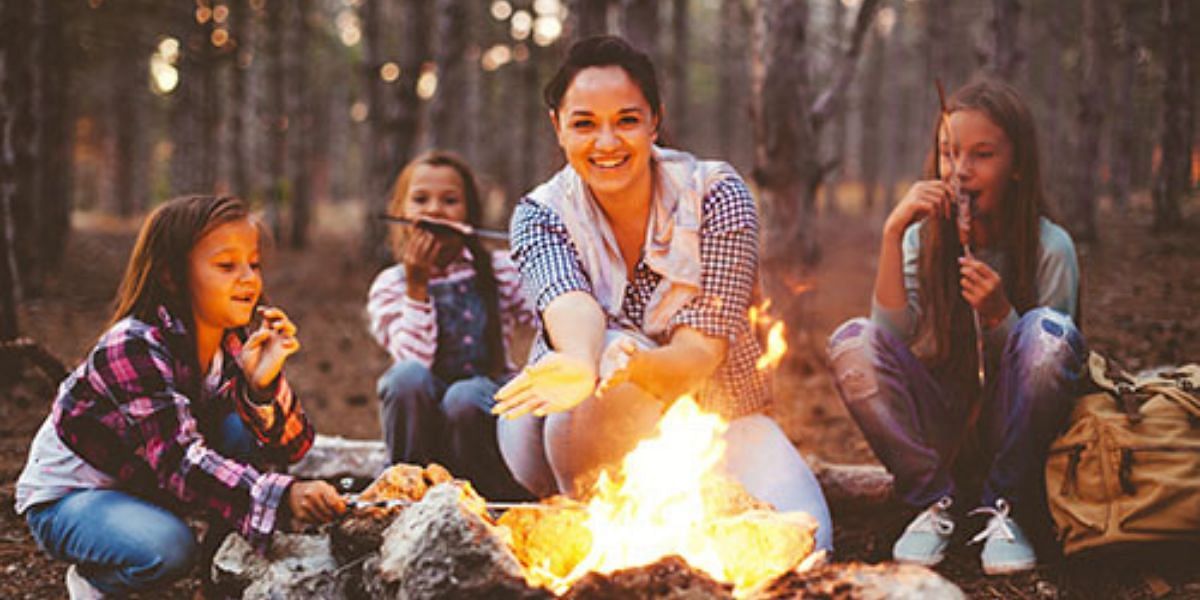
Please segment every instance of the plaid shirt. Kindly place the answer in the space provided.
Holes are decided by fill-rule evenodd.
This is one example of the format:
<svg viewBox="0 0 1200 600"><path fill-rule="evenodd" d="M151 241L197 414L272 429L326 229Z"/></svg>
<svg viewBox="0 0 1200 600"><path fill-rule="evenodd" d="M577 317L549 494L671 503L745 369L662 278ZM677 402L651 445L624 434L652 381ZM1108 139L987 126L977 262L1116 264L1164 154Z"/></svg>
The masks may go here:
<svg viewBox="0 0 1200 600"><path fill-rule="evenodd" d="M215 512L258 548L265 548L279 520L280 503L293 477L260 469L263 465L293 462L306 454L315 434L282 374L276 380L267 399L252 399L248 384L235 359L240 353L245 330L229 331L221 344L223 359L216 393L204 393L204 377L193 368L194 342L181 322L160 306L156 323L146 323L131 317L120 321L103 335L87 359L61 384L52 413L58 436L74 452L97 469L117 479L118 487L146 496L165 505L197 507ZM228 459L211 449L205 439L235 409L257 439L262 464L255 466Z"/></svg>
<svg viewBox="0 0 1200 600"><path fill-rule="evenodd" d="M715 183L703 199L700 238L702 292L672 317L668 333L653 341L665 344L676 326L689 326L711 337L724 337L730 344L724 361L696 396L701 406L731 419L764 410L771 402L765 375L754 367L761 350L750 330L747 315L758 270L758 214L752 197L742 180L731 177ZM551 210L525 198L517 204L512 221L512 256L518 265L529 299L539 316L551 301L570 290L592 293L592 286L563 220ZM609 325L642 329L646 304L662 278L640 258L633 277L626 287L621 308L621 322ZM550 350L540 322L530 357L532 363Z"/></svg>

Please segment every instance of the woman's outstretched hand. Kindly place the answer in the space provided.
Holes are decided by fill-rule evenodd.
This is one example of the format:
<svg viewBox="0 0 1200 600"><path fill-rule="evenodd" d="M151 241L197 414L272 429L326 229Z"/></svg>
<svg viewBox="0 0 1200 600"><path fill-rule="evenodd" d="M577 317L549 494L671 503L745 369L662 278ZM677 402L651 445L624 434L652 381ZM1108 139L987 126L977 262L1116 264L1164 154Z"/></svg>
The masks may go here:
<svg viewBox="0 0 1200 600"><path fill-rule="evenodd" d="M495 396L497 403L491 413L512 419L531 413L540 417L551 413L569 410L587 399L597 389L596 367L579 358L559 352L550 352L534 364L527 367L511 381L499 390Z"/></svg>
<svg viewBox="0 0 1200 600"><path fill-rule="evenodd" d="M1001 277L985 263L973 258L959 257L960 283L963 298L978 312L981 320L986 326L991 327L1007 317L1012 307L1005 294Z"/></svg>
<svg viewBox="0 0 1200 600"><path fill-rule="evenodd" d="M272 307L260 307L256 309L263 319L258 330L253 333L243 346L238 361L254 393L263 394L278 375L288 357L300 349L300 344L296 336L297 328L282 310Z"/></svg>
<svg viewBox="0 0 1200 600"><path fill-rule="evenodd" d="M953 194L950 184L939 180L925 180L914 183L902 199L893 209L886 220L884 228L885 232L891 231L896 234L902 234L907 227L918 220L932 216L951 218L953 207Z"/></svg>

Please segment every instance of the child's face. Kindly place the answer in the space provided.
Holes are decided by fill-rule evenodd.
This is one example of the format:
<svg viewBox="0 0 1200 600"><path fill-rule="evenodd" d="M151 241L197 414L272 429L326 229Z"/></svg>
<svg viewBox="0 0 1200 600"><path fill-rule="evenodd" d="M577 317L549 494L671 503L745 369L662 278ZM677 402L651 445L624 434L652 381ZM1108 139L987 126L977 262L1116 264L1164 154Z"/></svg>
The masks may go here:
<svg viewBox="0 0 1200 600"><path fill-rule="evenodd" d="M467 221L467 207L463 181L454 167L420 164L413 171L404 203L404 216L411 218L430 217L460 222Z"/></svg>
<svg viewBox="0 0 1200 600"><path fill-rule="evenodd" d="M1013 167L1014 153L1012 144L1005 132L981 111L968 109L954 112L948 118L948 132L944 127L940 138L942 177L948 180L952 163L960 180L962 190L966 192L978 192L978 212L983 218L998 216L1001 202L1013 178Z"/></svg>
<svg viewBox="0 0 1200 600"><path fill-rule="evenodd" d="M242 326L249 323L262 290L262 279L260 267L259 234L257 228L247 219L220 224L199 239L188 255L188 288L196 328L214 328L220 330Z"/></svg>

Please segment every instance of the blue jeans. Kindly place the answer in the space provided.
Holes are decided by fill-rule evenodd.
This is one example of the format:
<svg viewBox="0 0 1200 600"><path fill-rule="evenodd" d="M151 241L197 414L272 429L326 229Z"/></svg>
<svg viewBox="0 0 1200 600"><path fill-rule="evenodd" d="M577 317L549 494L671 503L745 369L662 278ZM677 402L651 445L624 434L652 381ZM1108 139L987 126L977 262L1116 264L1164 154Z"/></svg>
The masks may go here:
<svg viewBox="0 0 1200 600"><path fill-rule="evenodd" d="M894 476L896 496L910 506L923 508L946 496L954 497L958 488L951 471L969 419L969 399L955 397L948 382L936 379L904 342L887 329L861 317L844 323L829 339L830 363L840 396L877 457ZM998 498L1004 498L1016 508L1024 505L1037 512L1043 504L1042 477L1047 448L1066 421L1078 386L1086 353L1082 337L1068 316L1046 308L1030 309L1011 330L1003 348L994 383L983 398L976 432L989 465L982 491L981 503L992 506Z"/></svg>
<svg viewBox="0 0 1200 600"><path fill-rule="evenodd" d="M490 413L499 385L490 378L482 376L471 377L448 384L419 362L409 360L397 362L379 379L377 389L381 402L381 424L390 462L424 465L434 461L443 464L457 477L466 478L484 496L491 499L517 500L526 499L530 496L513 478L500 455L496 439L496 417Z"/></svg>
<svg viewBox="0 0 1200 600"><path fill-rule="evenodd" d="M121 595L163 587L187 575L199 558L200 552L192 532L182 519L170 511L144 499L116 489L89 489L75 491L58 500L30 507L26 512L27 524L40 547L55 559L77 564L80 574L104 594ZM232 412L221 424L219 433L210 440L213 448L232 458L245 460L254 447L255 442L237 414Z"/></svg>

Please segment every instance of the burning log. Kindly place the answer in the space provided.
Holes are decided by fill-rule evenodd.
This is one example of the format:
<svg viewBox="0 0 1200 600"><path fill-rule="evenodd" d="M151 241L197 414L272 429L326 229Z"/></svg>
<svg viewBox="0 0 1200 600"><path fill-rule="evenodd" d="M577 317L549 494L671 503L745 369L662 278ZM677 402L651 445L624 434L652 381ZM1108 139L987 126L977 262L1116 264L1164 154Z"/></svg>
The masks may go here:
<svg viewBox="0 0 1200 600"><path fill-rule="evenodd" d="M567 600L605 600L613 598L636 600L722 600L733 598L732 585L717 582L703 572L693 568L679 556L669 556L647 566L619 570L607 575L592 572L576 583L563 598Z"/></svg>

